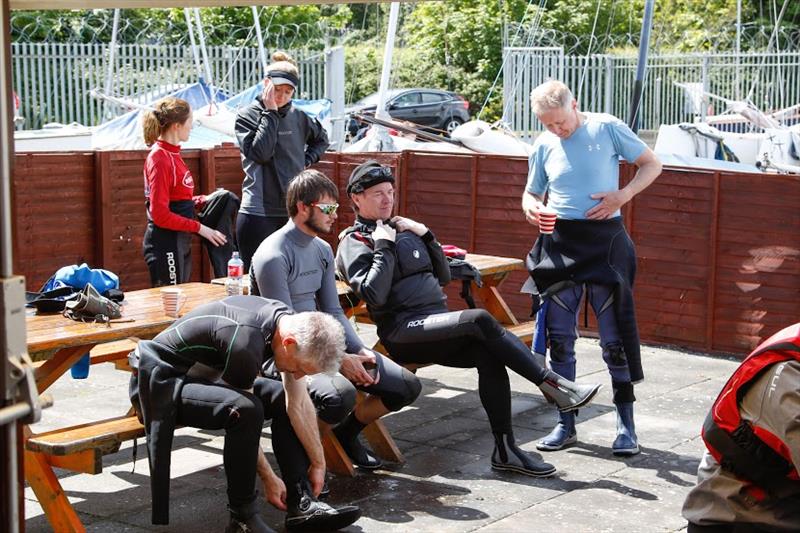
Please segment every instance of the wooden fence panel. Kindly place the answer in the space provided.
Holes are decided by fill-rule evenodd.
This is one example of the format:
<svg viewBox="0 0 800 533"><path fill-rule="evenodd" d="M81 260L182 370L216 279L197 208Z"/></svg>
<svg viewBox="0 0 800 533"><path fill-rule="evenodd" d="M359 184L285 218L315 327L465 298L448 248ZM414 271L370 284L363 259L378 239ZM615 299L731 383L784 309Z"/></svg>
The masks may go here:
<svg viewBox="0 0 800 533"><path fill-rule="evenodd" d="M622 210L639 258L635 295L642 340L711 351L744 354L771 333L798 320L800 308L800 246L800 181L792 177L756 174L737 174L668 168L656 182ZM124 291L147 287L150 279L140 250L145 227L142 168L147 151L53 154L16 154L13 181L13 200L15 269L26 276L28 287L36 289L60 266L83 262L119 273ZM324 237L336 248L336 235L355 220L345 191L350 172L365 159L375 158L395 170L397 212L427 224L443 243L455 244L474 252L524 258L538 234L524 219L519 205L527 174L526 159L495 156L406 152L383 154L327 153L315 167L333 179L339 188L341 206L335 232ZM207 193L220 186L240 195L243 175L236 147L221 147L209 150L182 152L195 180L197 193ZM520 319L528 316L530 300L518 292L526 274L516 272L503 286L502 293ZM198 237L193 242L193 280L210 279L211 271ZM454 308L464 307L454 287L447 290ZM633 176L633 166L624 164L620 170L623 184Z"/></svg>
<svg viewBox="0 0 800 533"><path fill-rule="evenodd" d="M747 351L774 332L800 319L800 213L797 208L800 203L800 180L790 176L735 174L722 174L720 189L718 271L715 288L716 302L713 336L715 350L738 352Z"/></svg>
<svg viewBox="0 0 800 533"><path fill-rule="evenodd" d="M38 290L57 269L65 265L87 263L94 266L96 261L94 154L87 153L53 153L19 154L15 158L12 182L12 195L14 267L16 271L25 275L27 290Z"/></svg>

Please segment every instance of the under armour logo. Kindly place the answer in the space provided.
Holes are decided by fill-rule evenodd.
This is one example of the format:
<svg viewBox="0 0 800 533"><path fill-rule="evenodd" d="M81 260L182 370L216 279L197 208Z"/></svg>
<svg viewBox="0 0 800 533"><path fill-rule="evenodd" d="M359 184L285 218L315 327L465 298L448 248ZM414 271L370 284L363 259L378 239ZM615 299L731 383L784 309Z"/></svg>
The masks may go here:
<svg viewBox="0 0 800 533"><path fill-rule="evenodd" d="M412 254L415 259L419 259L420 257L420 253L417 249L413 250Z"/></svg>

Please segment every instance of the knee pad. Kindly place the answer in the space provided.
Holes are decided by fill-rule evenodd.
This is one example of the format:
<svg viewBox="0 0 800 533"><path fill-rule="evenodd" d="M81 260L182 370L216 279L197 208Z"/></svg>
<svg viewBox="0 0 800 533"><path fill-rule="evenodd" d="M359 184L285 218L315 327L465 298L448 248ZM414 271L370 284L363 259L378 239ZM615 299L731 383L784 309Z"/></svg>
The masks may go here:
<svg viewBox="0 0 800 533"><path fill-rule="evenodd" d="M555 336L551 336L549 339L549 351L551 360L559 363L568 364L574 364L575 360L574 339Z"/></svg>
<svg viewBox="0 0 800 533"><path fill-rule="evenodd" d="M612 380L613 403L617 404L624 403L630 403L635 401L634 390L634 385L630 382L620 382Z"/></svg>
<svg viewBox="0 0 800 533"><path fill-rule="evenodd" d="M399 379L393 379L388 390L381 391L380 397L382 402L387 409L392 412L397 411L414 402L421 392L422 388L422 384L415 374L403 368ZM379 385L383 384L382 380Z"/></svg>
<svg viewBox="0 0 800 533"><path fill-rule="evenodd" d="M329 424L334 425L342 421L354 409L356 398L356 390L352 383L342 376L337 374L336 376L332 377L330 383L333 387L327 387L323 390L316 389L311 391L311 397L317 411L317 414L320 419Z"/></svg>
<svg viewBox="0 0 800 533"><path fill-rule="evenodd" d="M603 348L603 359L609 367L627 366L627 358L622 343L611 343Z"/></svg>

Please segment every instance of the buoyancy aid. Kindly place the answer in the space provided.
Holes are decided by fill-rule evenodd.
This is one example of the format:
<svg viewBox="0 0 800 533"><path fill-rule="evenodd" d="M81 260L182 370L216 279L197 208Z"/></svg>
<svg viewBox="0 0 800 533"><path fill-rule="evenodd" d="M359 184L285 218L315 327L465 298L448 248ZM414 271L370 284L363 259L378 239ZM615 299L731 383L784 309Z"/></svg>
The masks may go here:
<svg viewBox="0 0 800 533"><path fill-rule="evenodd" d="M774 434L741 418L739 404L749 385L766 369L777 363L793 359L800 361L800 322L781 330L758 346L742 363L728 381L715 401L704 423L702 437L709 451L721 466L743 480L748 481L769 493L778 493L787 481L796 481L800 479L793 465L788 447Z"/></svg>

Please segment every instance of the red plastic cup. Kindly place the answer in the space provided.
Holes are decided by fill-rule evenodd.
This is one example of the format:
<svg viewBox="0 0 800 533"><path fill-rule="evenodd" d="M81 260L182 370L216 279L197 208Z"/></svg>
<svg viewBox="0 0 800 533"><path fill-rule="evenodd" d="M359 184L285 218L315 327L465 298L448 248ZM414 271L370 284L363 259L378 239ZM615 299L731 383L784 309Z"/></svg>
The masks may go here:
<svg viewBox="0 0 800 533"><path fill-rule="evenodd" d="M540 234L552 234L554 229L557 217L556 211L548 206L544 206L539 212L539 230Z"/></svg>

